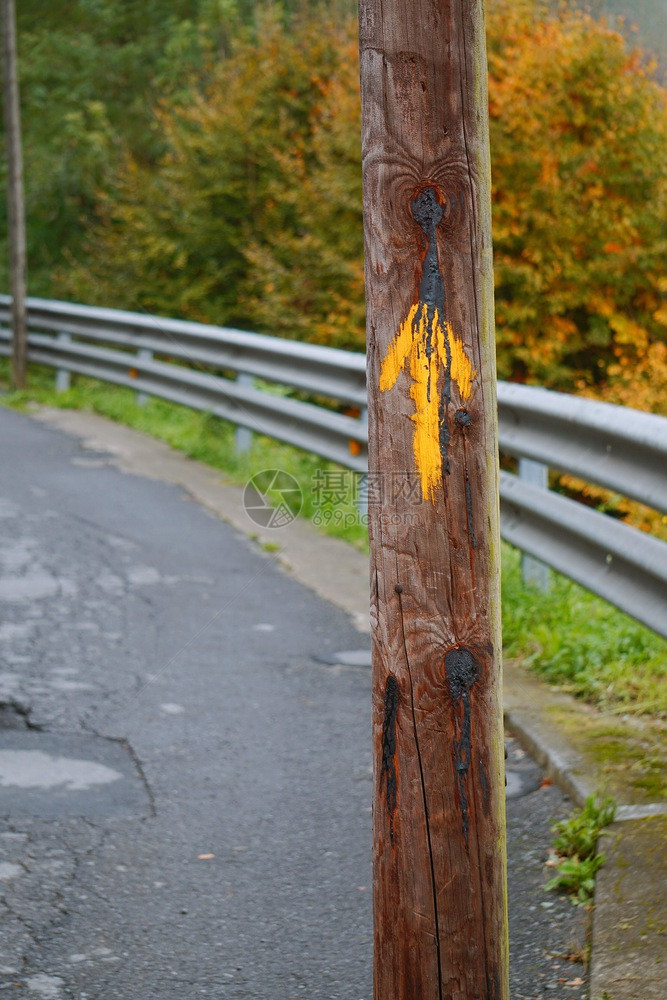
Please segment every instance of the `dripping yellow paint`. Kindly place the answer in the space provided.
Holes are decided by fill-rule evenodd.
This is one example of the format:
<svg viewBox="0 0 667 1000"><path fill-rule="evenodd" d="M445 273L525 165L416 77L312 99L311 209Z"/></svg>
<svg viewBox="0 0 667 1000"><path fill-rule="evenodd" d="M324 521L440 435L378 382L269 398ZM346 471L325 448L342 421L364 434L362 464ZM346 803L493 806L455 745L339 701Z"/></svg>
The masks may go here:
<svg viewBox="0 0 667 1000"><path fill-rule="evenodd" d="M440 440L441 398L447 372L451 381L457 385L462 401L469 398L476 373L464 350L462 342L454 336L450 323L440 318L437 308L431 311L426 303L419 301L414 304L391 344L383 361L380 376L380 391L386 391L393 388L403 367L407 364L412 383L409 393L415 405L414 422L414 455L424 499L434 501L441 481L443 460Z"/></svg>

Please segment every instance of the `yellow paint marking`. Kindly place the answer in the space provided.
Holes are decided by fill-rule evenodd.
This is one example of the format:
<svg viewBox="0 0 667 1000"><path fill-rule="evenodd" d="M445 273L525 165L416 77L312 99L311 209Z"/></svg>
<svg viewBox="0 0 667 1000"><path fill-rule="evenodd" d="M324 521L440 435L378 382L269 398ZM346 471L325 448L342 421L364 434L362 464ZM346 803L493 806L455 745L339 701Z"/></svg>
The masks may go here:
<svg viewBox="0 0 667 1000"><path fill-rule="evenodd" d="M413 305L388 350L381 367L380 390L384 392L393 388L403 367L409 362L409 373L412 380L410 394L415 406L415 412L411 418L415 424L413 449L423 498L435 502L436 494L442 478L442 457L440 437L441 408L440 403L448 368L450 379L456 383L463 402L469 398L476 373L465 352L463 343L454 336L450 323L441 320L435 308L431 319L427 303L418 302Z"/></svg>

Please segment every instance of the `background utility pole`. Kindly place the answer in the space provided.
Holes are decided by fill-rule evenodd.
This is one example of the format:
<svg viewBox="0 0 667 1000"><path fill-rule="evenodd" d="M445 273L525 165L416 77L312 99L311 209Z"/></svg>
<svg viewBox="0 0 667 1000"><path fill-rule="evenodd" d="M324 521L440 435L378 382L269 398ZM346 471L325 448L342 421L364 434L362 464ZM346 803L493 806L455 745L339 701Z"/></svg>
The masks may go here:
<svg viewBox="0 0 667 1000"><path fill-rule="evenodd" d="M486 60L482 0L360 0L360 22L370 441L371 608L373 647L375 1000L505 1000L509 997L499 609L499 548L493 300Z"/></svg>
<svg viewBox="0 0 667 1000"><path fill-rule="evenodd" d="M24 388L26 384L27 337L26 314L26 248L20 118L15 15L14 0L2 0L2 14L4 113L8 169L7 192L9 231L10 290L12 297L12 381L14 389Z"/></svg>

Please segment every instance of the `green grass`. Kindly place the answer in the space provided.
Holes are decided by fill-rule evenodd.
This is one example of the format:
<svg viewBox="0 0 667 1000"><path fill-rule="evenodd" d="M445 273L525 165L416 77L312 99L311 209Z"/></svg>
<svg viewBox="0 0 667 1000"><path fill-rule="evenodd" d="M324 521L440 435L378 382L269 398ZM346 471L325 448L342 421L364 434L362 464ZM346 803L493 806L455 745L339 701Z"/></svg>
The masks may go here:
<svg viewBox="0 0 667 1000"><path fill-rule="evenodd" d="M667 717L667 643L654 633L565 578L553 573L551 590L546 594L522 584L519 552L503 544L503 635L505 656L516 660L548 682L615 713ZM133 391L77 377L71 390L58 395L53 389L54 375L51 370L32 366L29 392L5 395L6 404L21 408L35 401L53 406L93 411L153 435L177 449L222 471L228 481L242 485L264 469L280 469L294 476L304 493L301 515L326 532L367 551L367 530L356 510L356 475L310 454L255 434L250 451L237 456L234 445L234 427L223 420L156 399L149 399L144 406L137 406ZM7 363L0 358L0 384L7 385Z"/></svg>
<svg viewBox="0 0 667 1000"><path fill-rule="evenodd" d="M516 659L547 681L608 710L639 715L667 716L667 643L653 632L561 575L553 573L549 593L543 593L521 583L520 553L505 546L503 557L503 641L505 656Z"/></svg>
<svg viewBox="0 0 667 1000"><path fill-rule="evenodd" d="M595 875L604 862L604 855L597 852L597 842L602 829L613 822L616 810L615 801L609 797L598 799L590 795L582 809L573 811L568 818L554 823L553 828L556 835L553 844L554 857L551 862L557 873L546 884L545 889L567 892L575 905L587 905L592 901L595 884Z"/></svg>

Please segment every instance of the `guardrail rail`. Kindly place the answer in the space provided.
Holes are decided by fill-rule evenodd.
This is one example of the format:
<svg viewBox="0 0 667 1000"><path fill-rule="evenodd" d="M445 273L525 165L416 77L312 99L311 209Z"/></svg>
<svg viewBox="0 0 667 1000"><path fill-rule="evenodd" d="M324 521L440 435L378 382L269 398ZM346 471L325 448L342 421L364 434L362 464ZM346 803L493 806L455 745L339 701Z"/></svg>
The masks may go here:
<svg viewBox="0 0 667 1000"><path fill-rule="evenodd" d="M237 425L237 446L248 447L251 432L267 435L314 453L362 474L367 471L367 443L365 358L360 354L254 333L124 311L29 298L28 303L28 360L57 369L56 387L67 389L71 371L136 390L139 402L152 395L219 416ZM519 459L520 476L500 471L501 534L530 556L578 582L667 637L667 543L546 488L546 468L570 474L667 513L667 418L543 389L500 382L498 386L499 451ZM10 296L0 296L0 356L10 354ZM293 398L271 391L276 385L297 391L307 399ZM358 416L336 410L342 405Z"/></svg>

